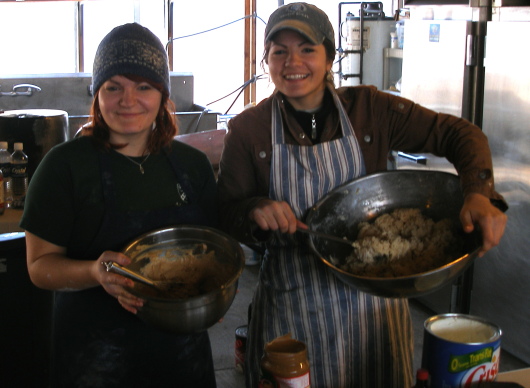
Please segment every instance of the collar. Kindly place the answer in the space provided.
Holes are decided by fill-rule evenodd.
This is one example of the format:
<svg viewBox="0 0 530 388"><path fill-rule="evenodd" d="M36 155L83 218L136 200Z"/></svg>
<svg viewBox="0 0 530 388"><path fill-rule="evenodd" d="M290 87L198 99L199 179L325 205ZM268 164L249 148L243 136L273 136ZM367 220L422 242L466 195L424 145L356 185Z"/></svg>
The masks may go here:
<svg viewBox="0 0 530 388"><path fill-rule="evenodd" d="M299 144L304 144L309 145L319 143L322 141L328 141L335 137L336 130L340 127L337 108L335 106L332 94L329 88L333 86L328 86L325 91L323 99L322 105L315 113L310 113L303 111L297 111L287 100L282 93L276 90L272 97L278 101L284 122L286 127L285 131L290 133L295 138ZM312 139L313 124L316 124L316 139Z"/></svg>

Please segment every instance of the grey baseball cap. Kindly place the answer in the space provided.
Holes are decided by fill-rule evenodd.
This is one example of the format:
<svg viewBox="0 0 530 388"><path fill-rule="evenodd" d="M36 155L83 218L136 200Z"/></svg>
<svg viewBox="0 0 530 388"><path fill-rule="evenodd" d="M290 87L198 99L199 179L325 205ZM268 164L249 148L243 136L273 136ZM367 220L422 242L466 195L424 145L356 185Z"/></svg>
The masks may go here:
<svg viewBox="0 0 530 388"><path fill-rule="evenodd" d="M299 2L284 5L276 9L271 15L266 26L265 33L265 42L269 41L277 32L286 29L297 31L315 45L323 43L326 38L332 42L335 47L334 31L327 14L317 7L311 4Z"/></svg>

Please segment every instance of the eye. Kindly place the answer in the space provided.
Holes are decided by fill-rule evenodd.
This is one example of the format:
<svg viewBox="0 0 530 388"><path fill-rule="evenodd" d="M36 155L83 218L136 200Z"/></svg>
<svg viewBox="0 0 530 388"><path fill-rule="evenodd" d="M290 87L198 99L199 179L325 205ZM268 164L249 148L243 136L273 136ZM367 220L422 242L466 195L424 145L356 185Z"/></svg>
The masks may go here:
<svg viewBox="0 0 530 388"><path fill-rule="evenodd" d="M113 84L108 84L104 86L104 90L108 92L112 92L117 91L120 89L117 85Z"/></svg>
<svg viewBox="0 0 530 388"><path fill-rule="evenodd" d="M153 86L148 83L142 83L137 86L138 90L144 91L153 90L154 88Z"/></svg>
<svg viewBox="0 0 530 388"><path fill-rule="evenodd" d="M313 46L305 46L302 48L302 52L305 53L311 53L315 52L315 50Z"/></svg>
<svg viewBox="0 0 530 388"><path fill-rule="evenodd" d="M272 49L271 51L272 55L276 55L276 56L280 55L284 55L286 52L286 50L282 48L275 48L277 49Z"/></svg>

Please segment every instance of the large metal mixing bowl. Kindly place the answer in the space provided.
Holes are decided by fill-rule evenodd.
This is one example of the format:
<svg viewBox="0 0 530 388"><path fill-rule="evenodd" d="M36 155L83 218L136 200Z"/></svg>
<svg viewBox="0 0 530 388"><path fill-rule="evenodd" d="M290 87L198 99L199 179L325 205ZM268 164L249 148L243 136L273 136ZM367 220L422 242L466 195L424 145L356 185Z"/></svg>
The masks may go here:
<svg viewBox="0 0 530 388"><path fill-rule="evenodd" d="M426 272L408 276L389 278L380 278L357 276L336 267L333 262L341 262L352 252L352 248L342 243L311 236L310 245L312 249L337 277L346 283L362 291L384 297L417 297L437 290L463 272L474 260L482 243L481 234L476 230L470 234L463 233L459 219L459 215L463 202L463 197L458 176L445 172L421 170L399 170L373 174L348 182L329 193L307 212L306 222L310 229L352 240L356 239L360 222L371 220L382 214L398 208L420 208L423 214L436 221L446 218L454 219L464 242L464 248L459 257L445 266Z"/></svg>
<svg viewBox="0 0 530 388"><path fill-rule="evenodd" d="M140 236L125 247L122 252L134 261L127 267L139 272L146 263L145 257L150 251L169 250L176 247L181 248L193 247L199 244L206 244L208 251L215 250L215 260L225 268L229 269L226 282L221 286L206 293L184 299L175 299L153 296L145 286L137 285L129 291L147 301L137 314L140 319L163 330L178 334L188 334L203 331L215 324L225 315L232 303L236 293L238 280L244 268L245 260L243 251L239 243L227 235L215 229L202 226L183 225L168 228L158 229Z"/></svg>

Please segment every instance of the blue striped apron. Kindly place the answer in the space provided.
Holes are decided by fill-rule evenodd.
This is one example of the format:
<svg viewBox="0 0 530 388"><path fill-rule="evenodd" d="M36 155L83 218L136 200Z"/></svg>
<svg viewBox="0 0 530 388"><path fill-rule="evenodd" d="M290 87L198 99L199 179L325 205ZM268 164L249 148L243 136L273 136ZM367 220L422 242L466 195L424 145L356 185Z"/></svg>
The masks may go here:
<svg viewBox="0 0 530 388"><path fill-rule="evenodd" d="M400 388L412 386L412 369L413 353L412 330L407 300L379 298L358 291L335 278L309 249L305 240L297 235L278 235L268 245L260 272L259 282L253 299L247 346L246 385L252 388L258 387L260 363L265 343L288 333L307 345L312 388L343 388L352 387L375 388ZM278 101L273 102L272 117L272 158L270 195L272 199L287 201L301 220L307 209L337 186L364 174L364 164L359 146L350 122L336 93L332 90L334 102L339 112L343 135L341 139L310 146L304 146L285 144L282 120Z"/></svg>

